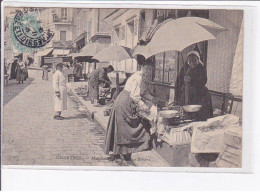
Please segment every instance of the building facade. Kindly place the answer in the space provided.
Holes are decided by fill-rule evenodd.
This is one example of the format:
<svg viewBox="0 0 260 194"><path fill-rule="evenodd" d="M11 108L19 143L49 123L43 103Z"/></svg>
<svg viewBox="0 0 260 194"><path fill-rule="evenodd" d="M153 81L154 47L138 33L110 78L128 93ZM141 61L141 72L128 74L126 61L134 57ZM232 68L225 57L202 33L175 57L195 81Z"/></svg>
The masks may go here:
<svg viewBox="0 0 260 194"><path fill-rule="evenodd" d="M8 18L7 18L4 24L4 55L5 59L9 59L9 60L13 59L14 55L13 56L13 51L10 38L9 25L8 20L7 22Z"/></svg>
<svg viewBox="0 0 260 194"><path fill-rule="evenodd" d="M89 9L77 9L76 14L75 23L76 21L76 39L74 40L76 49L76 52L78 52L86 45L88 40L87 37L87 22Z"/></svg>
<svg viewBox="0 0 260 194"><path fill-rule="evenodd" d="M76 13L76 9L70 8L45 8L40 11L40 16L42 24L45 29L48 29L54 32L54 36L51 40L45 47L43 51L38 51L34 56L36 66L42 66L44 62L44 57L46 56L51 57L65 56L75 49L75 45L73 43L74 38L75 40L76 34L76 23L75 19Z"/></svg>
<svg viewBox="0 0 260 194"><path fill-rule="evenodd" d="M104 19L107 15L111 14L114 10L115 9L88 9L87 16L88 14L87 21L87 43L96 43L103 44L109 46L111 43L111 41L112 21L104 21ZM100 67L104 67L108 65L108 63L86 63L86 73L91 73L95 68Z"/></svg>

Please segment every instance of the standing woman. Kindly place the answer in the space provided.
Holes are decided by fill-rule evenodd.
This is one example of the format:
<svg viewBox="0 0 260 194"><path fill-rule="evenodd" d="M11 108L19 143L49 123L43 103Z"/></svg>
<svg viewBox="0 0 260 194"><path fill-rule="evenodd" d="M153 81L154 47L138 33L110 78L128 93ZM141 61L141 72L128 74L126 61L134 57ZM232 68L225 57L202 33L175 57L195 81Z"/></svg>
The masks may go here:
<svg viewBox="0 0 260 194"><path fill-rule="evenodd" d="M10 79L16 79L17 75L17 69L18 63L18 59L13 59L12 63L11 64L11 68Z"/></svg>
<svg viewBox="0 0 260 194"><path fill-rule="evenodd" d="M23 74L24 72L24 81L25 79L25 82L28 77L28 67L29 61L28 60L22 63L24 63Z"/></svg>
<svg viewBox="0 0 260 194"><path fill-rule="evenodd" d="M189 65L189 67L186 72L184 78L184 85L182 89L182 90L184 94L182 98L182 104L185 105L202 105L202 106L201 110L195 113L194 114L195 119L202 121L204 121L208 119L209 118L213 117L213 110L211 96L207 87L206 88L207 78L207 74L206 69L200 59L200 55L197 51L193 51L188 54L187 58L187 62Z"/></svg>
<svg viewBox="0 0 260 194"><path fill-rule="evenodd" d="M19 85L21 81L23 85L24 77L24 71L25 65L24 63L20 58L18 64L16 67L16 81L18 81Z"/></svg>
<svg viewBox="0 0 260 194"><path fill-rule="evenodd" d="M116 99L109 120L107 128L107 132L105 142L105 154L113 153L109 159L114 160L120 158L126 160L131 160L131 154L135 152L139 152L147 150L150 148L150 137L149 128L143 123L141 118L137 114L137 106L144 110L149 110L148 104L147 106L142 99L141 94L141 86L143 83L143 72L145 65L145 61L139 59L138 62L141 67L141 70L134 73L127 81L123 91L119 95Z"/></svg>
<svg viewBox="0 0 260 194"><path fill-rule="evenodd" d="M62 72L63 66L62 62L56 65L56 70L53 76L53 80L54 96L54 106L55 112L54 119L61 120L65 119L61 116L61 112L65 110L67 110L67 94L66 79Z"/></svg>

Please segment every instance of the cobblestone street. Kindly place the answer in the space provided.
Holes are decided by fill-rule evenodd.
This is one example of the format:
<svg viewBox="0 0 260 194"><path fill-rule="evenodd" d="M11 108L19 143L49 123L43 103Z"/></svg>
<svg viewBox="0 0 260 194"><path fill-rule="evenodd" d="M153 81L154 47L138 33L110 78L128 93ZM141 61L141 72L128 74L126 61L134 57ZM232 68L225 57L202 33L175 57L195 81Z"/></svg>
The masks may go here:
<svg viewBox="0 0 260 194"><path fill-rule="evenodd" d="M57 120L53 120L53 111L52 80L47 81L41 80L41 71L32 70L29 75L31 83L17 94L6 102L4 106L4 120L2 158L3 165L46 165L79 166L118 166L125 165L148 166L168 166L168 164L157 155L153 154L149 151L135 154L133 154L133 159L134 163L123 163L111 162L106 159L107 157L103 152L104 137L105 133L103 129L96 123L91 120L86 111L76 100L71 94L68 103L68 109L63 115L67 119L61 121ZM14 87L12 84L6 87Z"/></svg>

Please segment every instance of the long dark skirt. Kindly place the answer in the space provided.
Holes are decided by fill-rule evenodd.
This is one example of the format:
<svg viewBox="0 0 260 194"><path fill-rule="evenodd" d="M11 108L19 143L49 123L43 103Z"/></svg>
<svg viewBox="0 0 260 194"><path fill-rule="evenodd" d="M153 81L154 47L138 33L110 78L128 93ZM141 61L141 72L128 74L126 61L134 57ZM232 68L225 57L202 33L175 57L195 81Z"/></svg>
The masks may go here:
<svg viewBox="0 0 260 194"><path fill-rule="evenodd" d="M17 72L16 76L16 80L20 82L21 80L23 82L25 77L24 72L20 69L18 69Z"/></svg>
<svg viewBox="0 0 260 194"><path fill-rule="evenodd" d="M142 121L140 117L136 116L136 107L134 103L130 97L130 93L124 90L119 94L116 100L112 111L110 117L107 128L107 132L105 142L105 148L104 152L109 155L109 152L113 152L113 154L126 154L148 150L150 147L150 140L149 127L147 123Z"/></svg>
<svg viewBox="0 0 260 194"><path fill-rule="evenodd" d="M207 87L198 87L190 86L189 88L189 92L188 97L187 95L188 100L187 104L192 105L202 105L202 106L201 110L195 113L192 113L192 117L200 121L204 121L208 119L213 117L213 109L211 96ZM185 106L185 87L182 87L182 102Z"/></svg>

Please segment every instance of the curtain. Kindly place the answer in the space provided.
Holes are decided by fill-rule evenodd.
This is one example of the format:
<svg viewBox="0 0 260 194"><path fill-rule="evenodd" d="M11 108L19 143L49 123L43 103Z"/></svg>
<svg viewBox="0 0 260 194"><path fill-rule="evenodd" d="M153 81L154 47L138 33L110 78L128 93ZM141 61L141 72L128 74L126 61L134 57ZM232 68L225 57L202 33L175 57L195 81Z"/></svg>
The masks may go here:
<svg viewBox="0 0 260 194"><path fill-rule="evenodd" d="M243 80L243 38L244 34L243 32L244 30L243 25L243 21L242 19L237 45L235 53L233 65L231 77L230 84L229 92L236 96L242 96Z"/></svg>

